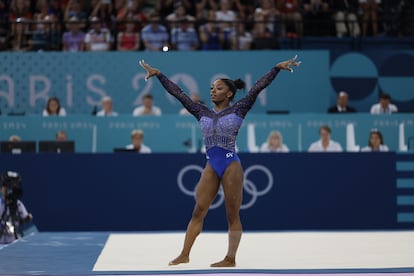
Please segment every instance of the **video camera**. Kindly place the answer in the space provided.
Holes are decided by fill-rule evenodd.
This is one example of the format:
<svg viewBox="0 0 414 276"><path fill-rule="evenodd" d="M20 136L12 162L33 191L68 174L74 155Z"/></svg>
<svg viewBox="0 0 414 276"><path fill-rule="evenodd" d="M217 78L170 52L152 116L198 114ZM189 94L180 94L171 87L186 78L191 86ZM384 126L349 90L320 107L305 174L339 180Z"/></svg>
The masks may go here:
<svg viewBox="0 0 414 276"><path fill-rule="evenodd" d="M9 205L15 206L17 205L17 201L21 198L23 194L22 185L22 180L20 175L16 172L10 171L6 171L8 172L3 173L0 175L0 179L1 187L5 189L3 197L4 197L5 203L5 204L11 206Z"/></svg>

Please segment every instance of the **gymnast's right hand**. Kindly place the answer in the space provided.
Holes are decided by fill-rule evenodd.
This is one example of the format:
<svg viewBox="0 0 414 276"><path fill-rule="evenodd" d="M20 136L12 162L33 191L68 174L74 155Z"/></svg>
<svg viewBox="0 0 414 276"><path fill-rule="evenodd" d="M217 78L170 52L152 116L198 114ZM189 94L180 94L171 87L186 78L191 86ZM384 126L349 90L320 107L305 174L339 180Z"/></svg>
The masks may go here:
<svg viewBox="0 0 414 276"><path fill-rule="evenodd" d="M148 64L143 61L145 60L140 60L139 63L141 67L145 70L146 70L147 74L145 78L145 80L147 80L152 77L160 74L160 70L156 69L157 68L153 68Z"/></svg>

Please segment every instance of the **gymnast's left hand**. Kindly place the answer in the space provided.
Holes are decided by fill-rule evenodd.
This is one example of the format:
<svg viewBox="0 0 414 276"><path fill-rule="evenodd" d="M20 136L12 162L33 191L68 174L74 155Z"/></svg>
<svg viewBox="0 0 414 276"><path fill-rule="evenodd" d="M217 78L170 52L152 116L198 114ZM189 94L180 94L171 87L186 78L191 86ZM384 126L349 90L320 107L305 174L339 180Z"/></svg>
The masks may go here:
<svg viewBox="0 0 414 276"><path fill-rule="evenodd" d="M291 72L293 72L293 69L290 67L293 66L298 67L301 63L301 61L296 61L297 57L297 55L296 54L293 58L288 60L289 61L284 61L277 64L277 68L281 69L282 70L287 70Z"/></svg>
<svg viewBox="0 0 414 276"><path fill-rule="evenodd" d="M150 78L154 76L156 76L160 74L160 70L157 69L152 67L143 60L140 60L139 63L142 68L147 72L147 74L145 78L146 81Z"/></svg>

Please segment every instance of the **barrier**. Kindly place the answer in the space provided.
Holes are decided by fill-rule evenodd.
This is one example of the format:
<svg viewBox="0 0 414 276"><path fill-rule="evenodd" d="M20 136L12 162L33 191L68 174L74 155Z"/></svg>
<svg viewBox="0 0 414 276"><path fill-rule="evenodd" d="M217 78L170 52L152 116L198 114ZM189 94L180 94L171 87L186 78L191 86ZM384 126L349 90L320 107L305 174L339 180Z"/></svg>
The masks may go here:
<svg viewBox="0 0 414 276"><path fill-rule="evenodd" d="M103 118L91 116L73 116L58 118L45 118L38 116L16 116L0 117L0 140L8 140L11 135L17 134L25 140L32 140L37 141L54 139L56 132L60 130L67 131L69 139L76 141L76 151L88 153L93 152L112 152L115 147L122 147L130 143L130 134L133 129L142 128L145 133L144 143L148 145L154 152L199 152L202 145L201 133L196 119L192 116L164 115L160 117L143 117L121 116L114 118ZM393 151L406 151L411 143L407 142L414 137L414 119L413 114L374 115L366 114L341 114L337 115L317 114L267 115L260 115L252 113L247 116L238 136L237 145L240 152L253 152L265 142L270 131L277 129L282 133L284 142L291 151L306 151L311 143L319 139L318 130L321 125L326 124L332 128L332 139L340 142L344 150L352 151L358 147L362 148L367 145L370 130L374 128L378 129L383 133L385 144Z"/></svg>
<svg viewBox="0 0 414 276"><path fill-rule="evenodd" d="M0 169L5 170L16 170L23 176L24 195L23 200L34 216L36 224L41 231L107 231L184 230L191 215L194 202L194 188L206 161L202 154L159 154L141 155L126 153L112 154L48 154L0 155ZM414 220L396 220L401 207L396 198L401 195L396 184L396 153L290 153L286 154L240 154L245 173L244 194L241 214L245 230L288 230L401 229L414 227ZM226 230L226 219L221 192L214 202L205 222L205 230ZM413 163L414 155L404 155L404 160ZM408 177L399 173L399 178Z"/></svg>

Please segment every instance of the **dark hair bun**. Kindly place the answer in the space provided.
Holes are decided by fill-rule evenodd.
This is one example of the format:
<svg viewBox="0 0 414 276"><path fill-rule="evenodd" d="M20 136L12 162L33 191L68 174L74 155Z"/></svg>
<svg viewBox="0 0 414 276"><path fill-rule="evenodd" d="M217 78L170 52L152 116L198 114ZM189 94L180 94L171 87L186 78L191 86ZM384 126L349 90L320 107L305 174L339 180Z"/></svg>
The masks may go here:
<svg viewBox="0 0 414 276"><path fill-rule="evenodd" d="M245 82L239 78L240 79L237 79L233 81L235 85L236 88L239 89L244 89L246 86Z"/></svg>

